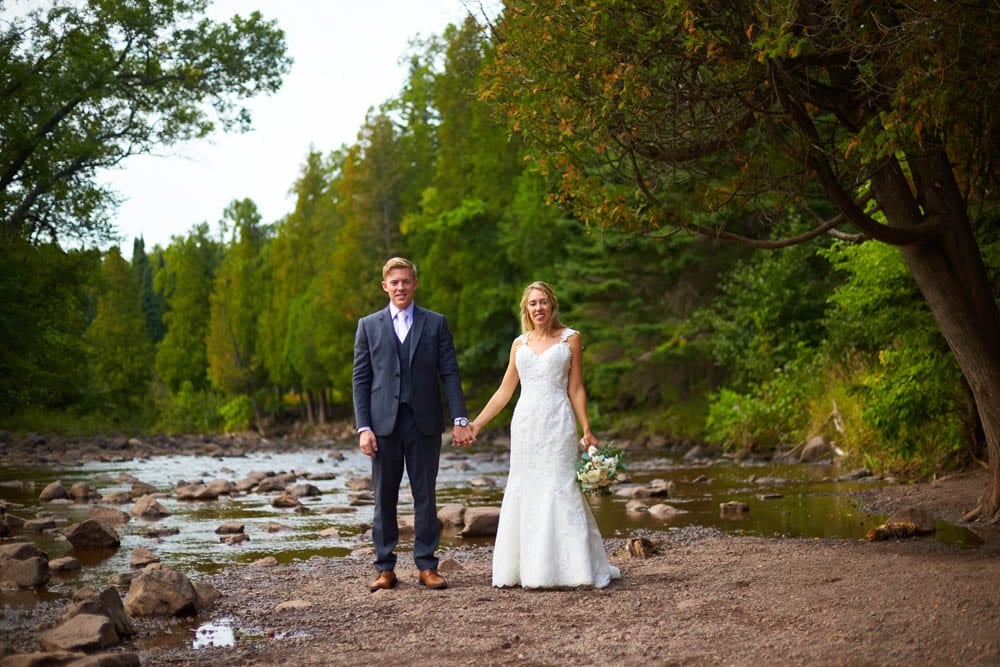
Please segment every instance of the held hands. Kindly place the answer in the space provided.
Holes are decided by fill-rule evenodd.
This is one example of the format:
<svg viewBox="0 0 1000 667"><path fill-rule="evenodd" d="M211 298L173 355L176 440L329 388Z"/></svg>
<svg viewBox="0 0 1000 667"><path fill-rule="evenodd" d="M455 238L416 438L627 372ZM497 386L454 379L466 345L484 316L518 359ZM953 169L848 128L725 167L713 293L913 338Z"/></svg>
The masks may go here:
<svg viewBox="0 0 1000 667"><path fill-rule="evenodd" d="M475 442L478 428L476 429L472 426L459 426L455 425L453 429L453 433L452 442L453 446L465 447L469 446Z"/></svg>

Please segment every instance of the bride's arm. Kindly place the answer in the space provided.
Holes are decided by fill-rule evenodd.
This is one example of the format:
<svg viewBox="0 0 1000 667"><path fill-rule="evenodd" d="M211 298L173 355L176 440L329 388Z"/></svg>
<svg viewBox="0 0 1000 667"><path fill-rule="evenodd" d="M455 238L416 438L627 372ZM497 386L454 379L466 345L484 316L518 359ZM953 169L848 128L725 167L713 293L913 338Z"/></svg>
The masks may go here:
<svg viewBox="0 0 1000 667"><path fill-rule="evenodd" d="M583 379L582 364L582 344L579 332L575 333L567 338L571 351L571 361L569 373L568 394L576 418L582 429L583 433L581 444L586 447L598 445L598 440L591 432L587 409L587 397Z"/></svg>
<svg viewBox="0 0 1000 667"><path fill-rule="evenodd" d="M478 416L469 424L477 437L480 429L484 426L506 406L513 394L519 382L519 377L515 361L515 352L519 343L516 339L511 348L508 366L500 385Z"/></svg>

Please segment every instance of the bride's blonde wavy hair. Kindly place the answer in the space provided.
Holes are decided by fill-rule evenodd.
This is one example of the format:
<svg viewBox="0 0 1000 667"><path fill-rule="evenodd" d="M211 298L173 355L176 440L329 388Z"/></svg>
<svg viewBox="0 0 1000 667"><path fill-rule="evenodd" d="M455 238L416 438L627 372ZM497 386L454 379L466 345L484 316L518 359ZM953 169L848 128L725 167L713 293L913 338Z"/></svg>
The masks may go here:
<svg viewBox="0 0 1000 667"><path fill-rule="evenodd" d="M520 302L520 306L522 333L528 333L535 330L535 326L528 313L527 306L529 295L532 290L538 290L543 292L550 303L552 308L551 315L549 321L548 331L557 331L562 329L566 326L560 321L558 314L558 302L553 289L550 285L543 281L534 281L525 288Z"/></svg>

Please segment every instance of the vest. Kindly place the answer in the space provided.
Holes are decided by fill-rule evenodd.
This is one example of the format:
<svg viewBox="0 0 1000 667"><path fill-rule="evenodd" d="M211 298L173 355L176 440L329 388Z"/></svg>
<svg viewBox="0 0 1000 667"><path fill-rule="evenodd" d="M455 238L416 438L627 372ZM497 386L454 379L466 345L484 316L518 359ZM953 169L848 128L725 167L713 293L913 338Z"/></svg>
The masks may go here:
<svg viewBox="0 0 1000 667"><path fill-rule="evenodd" d="M400 370L400 403L411 403L412 397L410 359L411 341L413 337L411 327L411 332L407 334L405 341L401 342L395 337Z"/></svg>

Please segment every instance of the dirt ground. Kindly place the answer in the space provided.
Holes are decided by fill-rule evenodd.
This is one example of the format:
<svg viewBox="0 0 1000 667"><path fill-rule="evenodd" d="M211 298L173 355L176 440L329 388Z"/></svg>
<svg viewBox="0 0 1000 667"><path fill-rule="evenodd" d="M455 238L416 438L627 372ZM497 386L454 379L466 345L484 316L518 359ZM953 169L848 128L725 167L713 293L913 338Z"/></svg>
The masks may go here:
<svg viewBox="0 0 1000 667"><path fill-rule="evenodd" d="M974 547L947 546L931 538L878 542L823 539L770 539L731 536L690 528L651 536L657 552L647 559L628 558L624 539L606 540L612 562L622 569L623 577L604 590L535 591L491 588L489 547L443 552L442 570L449 582L448 590L431 591L416 584L416 572L400 558L400 585L394 590L369 593L366 586L373 573L367 557L311 560L291 565L230 569L208 579L224 594L210 619L228 619L238 636L234 646L216 648L152 648L140 638L142 665L558 665L1000 665L1000 528L970 524L982 544ZM981 473L966 473L926 484L874 488L858 500L867 511L885 513L904 506L922 506L937 519L958 523L962 512L972 506L986 479Z"/></svg>
<svg viewBox="0 0 1000 667"><path fill-rule="evenodd" d="M442 569L450 588L436 592L417 585L416 572L401 554L398 588L371 594L366 587L373 574L369 556L317 558L288 565L232 567L205 579L223 594L213 610L187 622L134 619L141 635L117 650L138 653L143 665L400 665L423 664L469 665L1000 665L1000 527L961 523L961 513L973 507L986 482L985 470L948 476L932 483L872 487L856 498L863 511L884 516L909 505L928 510L935 519L968 527L971 546L950 546L931 538L871 542L852 540L741 537L698 528L640 535L653 541L655 552L647 559L629 558L623 538L605 540L610 557L624 575L605 590L535 591L490 586L491 548L482 546L442 552ZM52 599L37 605L16 628L8 620L14 616L0 613L0 651L37 651L37 635L58 623L66 601ZM233 645L193 648L196 627L199 640L223 637L223 632L200 634L207 622L230 627L237 637Z"/></svg>

